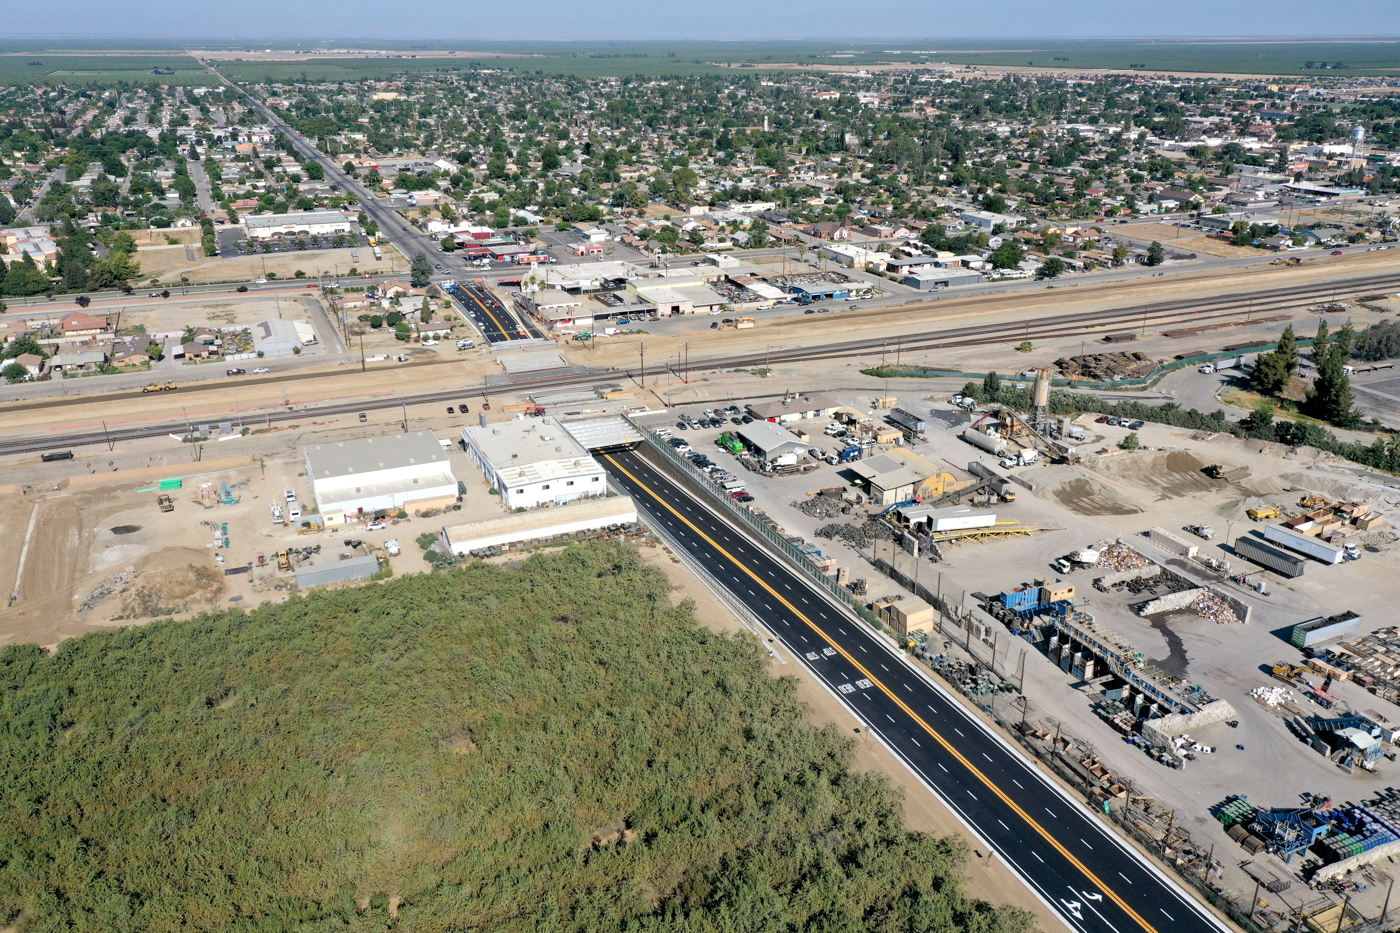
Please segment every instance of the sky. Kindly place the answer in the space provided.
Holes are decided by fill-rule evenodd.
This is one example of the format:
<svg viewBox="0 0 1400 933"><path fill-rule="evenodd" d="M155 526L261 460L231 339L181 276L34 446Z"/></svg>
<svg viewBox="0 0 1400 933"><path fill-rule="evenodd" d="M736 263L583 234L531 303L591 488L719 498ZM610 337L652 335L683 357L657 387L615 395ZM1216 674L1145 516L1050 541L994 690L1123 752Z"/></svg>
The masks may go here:
<svg viewBox="0 0 1400 933"><path fill-rule="evenodd" d="M486 3L469 0L291 0L204 0L47 0L18 16L19 0L0 0L8 39L85 38L239 39L244 38L502 40L635 39L880 39L1108 37L1192 37L1287 36L1316 39L1328 36L1389 37L1400 35L1400 3L1371 0L1085 0L812 0L533 0L527 3Z"/></svg>

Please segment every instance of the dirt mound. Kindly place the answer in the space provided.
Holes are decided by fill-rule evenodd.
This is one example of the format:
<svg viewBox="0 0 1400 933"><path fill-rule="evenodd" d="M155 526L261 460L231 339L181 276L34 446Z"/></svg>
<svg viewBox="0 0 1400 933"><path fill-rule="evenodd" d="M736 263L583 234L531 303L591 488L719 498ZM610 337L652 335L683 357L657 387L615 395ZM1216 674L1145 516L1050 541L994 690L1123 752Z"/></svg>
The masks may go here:
<svg viewBox="0 0 1400 933"><path fill-rule="evenodd" d="M1051 493L1061 504L1082 515L1091 516L1116 515L1127 515L1141 513L1143 509L1119 499L1108 487L1086 478L1079 478L1061 484L1053 488Z"/></svg>
<svg viewBox="0 0 1400 933"><path fill-rule="evenodd" d="M170 615L209 607L221 597L225 590L223 575L216 569L189 564L184 567L141 573L124 594L122 614L124 618L133 619Z"/></svg>
<svg viewBox="0 0 1400 933"><path fill-rule="evenodd" d="M1148 452L1105 459L1097 468L1118 478L1153 491L1161 500L1195 495L1219 488L1223 481L1210 479L1202 471L1205 464L1192 453L1181 451L1169 452ZM1231 480L1235 479L1235 474L1243 471L1231 470Z"/></svg>

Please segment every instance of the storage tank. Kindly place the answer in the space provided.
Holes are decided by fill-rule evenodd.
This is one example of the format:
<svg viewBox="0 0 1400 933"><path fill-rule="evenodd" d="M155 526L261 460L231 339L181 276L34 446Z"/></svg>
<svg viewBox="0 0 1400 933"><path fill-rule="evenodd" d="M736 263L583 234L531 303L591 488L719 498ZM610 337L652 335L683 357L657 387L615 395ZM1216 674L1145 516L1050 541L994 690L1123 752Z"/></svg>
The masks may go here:
<svg viewBox="0 0 1400 933"><path fill-rule="evenodd" d="M962 433L962 439L975 446L996 456L1004 455L1006 448L1006 441L1001 438L988 436L968 427Z"/></svg>

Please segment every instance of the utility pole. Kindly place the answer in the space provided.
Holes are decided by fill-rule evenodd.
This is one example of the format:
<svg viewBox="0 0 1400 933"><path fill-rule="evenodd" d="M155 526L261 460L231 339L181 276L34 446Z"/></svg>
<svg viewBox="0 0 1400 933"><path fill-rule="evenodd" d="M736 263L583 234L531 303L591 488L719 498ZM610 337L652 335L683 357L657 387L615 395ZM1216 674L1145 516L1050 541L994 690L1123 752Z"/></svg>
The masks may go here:
<svg viewBox="0 0 1400 933"><path fill-rule="evenodd" d="M407 431L406 403L401 403L402 421L403 427L403 431L406 435Z"/></svg>
<svg viewBox="0 0 1400 933"><path fill-rule="evenodd" d="M110 452L115 448L110 436L104 419L103 423L104 436L106 439Z"/></svg>
<svg viewBox="0 0 1400 933"><path fill-rule="evenodd" d="M639 344L640 368L640 381L642 389L645 390L645 356L644 358L645 345L644 341L640 341Z"/></svg>
<svg viewBox="0 0 1400 933"><path fill-rule="evenodd" d="M362 368L362 373L366 372L366 367L363 344L363 334L359 334L359 338L360 352Z"/></svg>
<svg viewBox="0 0 1400 933"><path fill-rule="evenodd" d="M683 370L684 376L684 380L688 385L688 378L689 374L688 365L688 355L689 341L687 340L684 345L684 366Z"/></svg>

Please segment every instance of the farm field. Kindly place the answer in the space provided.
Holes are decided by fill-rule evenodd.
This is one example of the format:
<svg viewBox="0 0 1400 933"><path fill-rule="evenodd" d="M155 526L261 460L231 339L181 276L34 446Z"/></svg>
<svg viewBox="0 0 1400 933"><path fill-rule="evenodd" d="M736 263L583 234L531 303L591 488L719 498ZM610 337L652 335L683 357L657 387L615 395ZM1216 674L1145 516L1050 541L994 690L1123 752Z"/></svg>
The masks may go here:
<svg viewBox="0 0 1400 933"><path fill-rule="evenodd" d="M216 84L216 78L205 70L193 57L176 52L139 51L127 52L88 52L41 50L37 51L0 52L0 85L79 84L111 85L121 82L132 84L159 84L192 86ZM154 74L156 68L174 69L175 74Z"/></svg>

